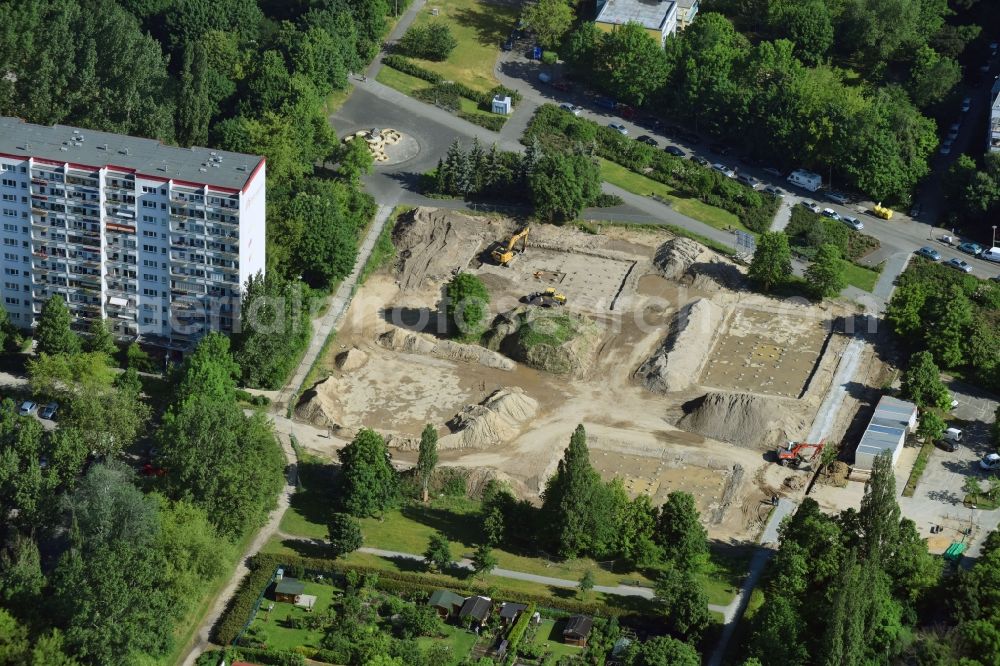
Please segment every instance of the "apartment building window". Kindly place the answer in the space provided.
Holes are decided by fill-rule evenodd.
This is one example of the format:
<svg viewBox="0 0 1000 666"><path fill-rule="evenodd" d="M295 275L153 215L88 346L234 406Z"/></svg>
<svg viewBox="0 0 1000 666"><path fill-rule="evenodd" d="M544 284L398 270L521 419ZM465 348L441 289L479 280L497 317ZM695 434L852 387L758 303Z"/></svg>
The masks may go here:
<svg viewBox="0 0 1000 666"><path fill-rule="evenodd" d="M7 217L17 217L17 211L13 209L3 208L3 215Z"/></svg>
<svg viewBox="0 0 1000 666"><path fill-rule="evenodd" d="M5 288L10 289L16 291L19 289L19 285L17 283L5 282Z"/></svg>
<svg viewBox="0 0 1000 666"><path fill-rule="evenodd" d="M17 183L15 180L11 179L4 178L2 181L3 186L10 187L16 187Z"/></svg>
<svg viewBox="0 0 1000 666"><path fill-rule="evenodd" d="M155 224L156 220L155 216L147 215L143 215L142 218L143 222L154 224Z"/></svg>
<svg viewBox="0 0 1000 666"><path fill-rule="evenodd" d="M158 266L159 262L155 260L144 259L143 262L143 266L146 267L156 268Z"/></svg>
<svg viewBox="0 0 1000 666"><path fill-rule="evenodd" d="M12 202L16 202L17 200L17 195L15 194L10 194L4 193L2 196L2 200L5 201Z"/></svg>
<svg viewBox="0 0 1000 666"><path fill-rule="evenodd" d="M12 224L4 223L3 228L6 231L16 232L18 229L18 225L14 224Z"/></svg>
<svg viewBox="0 0 1000 666"><path fill-rule="evenodd" d="M7 297L5 297L5 302L10 305L20 305L21 301L19 298Z"/></svg>
<svg viewBox="0 0 1000 666"><path fill-rule="evenodd" d="M158 290L154 289L144 288L143 291L143 295L147 296L151 296L155 297L160 295L159 294Z"/></svg>
<svg viewBox="0 0 1000 666"><path fill-rule="evenodd" d="M144 316L143 319L143 323L146 324L151 324L155 323L155 319L153 318Z"/></svg>
<svg viewBox="0 0 1000 666"><path fill-rule="evenodd" d="M157 191L157 187L145 186L146 185L142 186L142 192L146 194L155 194Z"/></svg>
<svg viewBox="0 0 1000 666"><path fill-rule="evenodd" d="M142 277L143 277L143 279L147 281L151 281L155 282L157 280L157 276L153 274L146 274L144 273Z"/></svg>
<svg viewBox="0 0 1000 666"><path fill-rule="evenodd" d="M143 236L145 237L152 238L156 238L157 236L157 231L143 230Z"/></svg>
<svg viewBox="0 0 1000 666"><path fill-rule="evenodd" d="M154 245L143 244L142 248L144 252L156 253L157 249Z"/></svg>
<svg viewBox="0 0 1000 666"><path fill-rule="evenodd" d="M14 165L8 164L0 164L0 172L14 171L15 167Z"/></svg>
<svg viewBox="0 0 1000 666"><path fill-rule="evenodd" d="M19 255L15 254L8 253L4 253L4 259L8 261L17 261Z"/></svg>
<svg viewBox="0 0 1000 666"><path fill-rule="evenodd" d="M4 271L6 275L16 276L20 275L20 270L18 269L9 268L5 268Z"/></svg>
<svg viewBox="0 0 1000 666"><path fill-rule="evenodd" d="M142 207L145 208L156 208L156 202L151 201L147 200L143 200L142 203Z"/></svg>
<svg viewBox="0 0 1000 666"><path fill-rule="evenodd" d="M17 245L17 241L16 239L8 238L4 238L3 240L5 245L11 246L15 246Z"/></svg>

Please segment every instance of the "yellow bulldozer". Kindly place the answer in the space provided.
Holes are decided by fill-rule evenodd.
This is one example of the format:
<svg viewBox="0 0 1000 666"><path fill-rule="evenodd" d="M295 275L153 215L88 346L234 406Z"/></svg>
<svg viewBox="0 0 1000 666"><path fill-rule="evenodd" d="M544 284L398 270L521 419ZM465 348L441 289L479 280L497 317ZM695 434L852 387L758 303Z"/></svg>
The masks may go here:
<svg viewBox="0 0 1000 666"><path fill-rule="evenodd" d="M502 266L508 266L515 259L517 255L525 252L527 239L530 229L531 228L525 227L510 237L506 242L502 241L498 241L491 250L490 256L496 263ZM521 249L517 252L516 245L521 240Z"/></svg>
<svg viewBox="0 0 1000 666"><path fill-rule="evenodd" d="M543 291L530 294L522 298L522 302L541 307L545 307L562 306L566 304L567 298L565 294L556 291L555 288L549 287Z"/></svg>

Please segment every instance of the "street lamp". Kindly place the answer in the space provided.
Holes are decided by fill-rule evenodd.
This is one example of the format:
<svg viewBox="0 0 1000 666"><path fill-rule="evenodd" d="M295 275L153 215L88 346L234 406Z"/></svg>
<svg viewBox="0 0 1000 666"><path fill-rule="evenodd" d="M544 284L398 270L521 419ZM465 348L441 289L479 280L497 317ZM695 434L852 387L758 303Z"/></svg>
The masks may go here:
<svg viewBox="0 0 1000 666"><path fill-rule="evenodd" d="M992 238L991 247L996 247L996 233L997 225L992 225Z"/></svg>

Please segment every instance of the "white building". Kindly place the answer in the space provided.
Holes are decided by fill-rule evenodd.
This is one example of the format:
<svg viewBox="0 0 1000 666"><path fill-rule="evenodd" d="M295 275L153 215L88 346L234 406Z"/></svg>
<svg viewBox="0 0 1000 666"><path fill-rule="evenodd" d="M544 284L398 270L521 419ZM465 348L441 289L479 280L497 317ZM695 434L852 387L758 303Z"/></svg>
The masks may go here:
<svg viewBox="0 0 1000 666"><path fill-rule="evenodd" d="M907 434L916 427L918 410L915 404L889 396L882 396L855 453L855 468L862 470L872 470L875 458L887 452L891 455L893 466L897 462L905 442Z"/></svg>
<svg viewBox="0 0 1000 666"><path fill-rule="evenodd" d="M987 131L987 150L995 152L1000 152L1000 77L995 82L992 88L990 97L991 101L989 124Z"/></svg>
<svg viewBox="0 0 1000 666"><path fill-rule="evenodd" d="M85 330L93 318L107 317L116 336L176 348L185 348L208 330L231 331L238 316L241 288L249 277L265 269L265 160L261 157L194 147L189 149L167 146L157 141L59 125L49 127L26 123L18 118L0 117L0 184L3 257L3 303L15 326L31 328L47 299L56 292L66 298L77 328Z"/></svg>
<svg viewBox="0 0 1000 666"><path fill-rule="evenodd" d="M609 32L626 23L636 23L642 26L646 32L663 46L668 35L676 33L678 22L678 8L675 0L598 0L597 13L595 25L600 31Z"/></svg>
<svg viewBox="0 0 1000 666"><path fill-rule="evenodd" d="M678 8L677 26L678 30L683 30L693 22L699 10L700 6L699 0L677 0Z"/></svg>

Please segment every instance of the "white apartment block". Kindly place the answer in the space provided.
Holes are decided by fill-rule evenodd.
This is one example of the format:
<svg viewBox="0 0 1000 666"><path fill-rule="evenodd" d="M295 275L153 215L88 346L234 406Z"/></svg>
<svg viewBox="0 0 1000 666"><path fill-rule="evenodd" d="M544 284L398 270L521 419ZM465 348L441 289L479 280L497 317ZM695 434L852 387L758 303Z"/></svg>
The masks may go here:
<svg viewBox="0 0 1000 666"><path fill-rule="evenodd" d="M176 349L187 348L208 330L232 331L238 321L240 290L250 276L265 270L265 161L262 157L196 147L171 147L154 140L58 125L50 127L30 124L16 118L0 117L0 212L3 274L2 299L13 325L32 328L46 300L53 294L63 294L74 317L74 326L84 331L96 317L106 317L116 336Z"/></svg>

